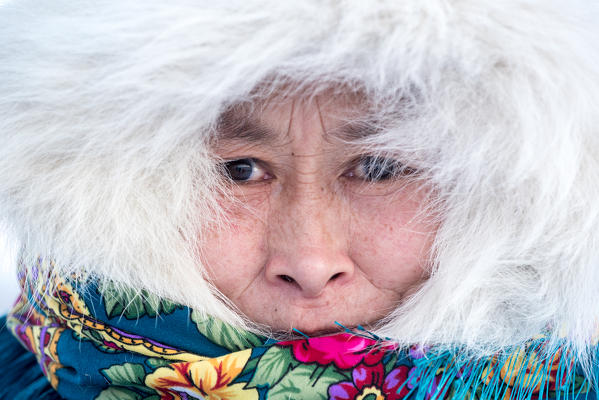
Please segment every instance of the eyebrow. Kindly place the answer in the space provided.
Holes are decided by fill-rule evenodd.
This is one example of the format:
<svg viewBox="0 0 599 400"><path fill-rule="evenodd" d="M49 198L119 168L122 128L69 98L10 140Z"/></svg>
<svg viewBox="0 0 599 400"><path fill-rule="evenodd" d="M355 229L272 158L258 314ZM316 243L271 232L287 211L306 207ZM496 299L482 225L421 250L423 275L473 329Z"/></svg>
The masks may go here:
<svg viewBox="0 0 599 400"><path fill-rule="evenodd" d="M221 141L242 141L253 144L260 143L276 143L282 140L283 135L265 126L245 115L234 112L234 110L230 110L224 112L219 118L217 124L217 129L216 140ZM327 135L339 139L343 141L354 142L374 136L380 133L381 129L376 123L371 120L361 120L357 121L349 121L325 133Z"/></svg>
<svg viewBox="0 0 599 400"><path fill-rule="evenodd" d="M382 130L378 124L371 120L361 120L357 121L349 121L327 133L344 141L354 142L378 135Z"/></svg>
<svg viewBox="0 0 599 400"><path fill-rule="evenodd" d="M248 118L239 118L233 119L229 118L225 119L221 118L217 126L217 140L232 141L232 140L243 141L250 143L269 142L277 141L279 135L270 129L255 122Z"/></svg>

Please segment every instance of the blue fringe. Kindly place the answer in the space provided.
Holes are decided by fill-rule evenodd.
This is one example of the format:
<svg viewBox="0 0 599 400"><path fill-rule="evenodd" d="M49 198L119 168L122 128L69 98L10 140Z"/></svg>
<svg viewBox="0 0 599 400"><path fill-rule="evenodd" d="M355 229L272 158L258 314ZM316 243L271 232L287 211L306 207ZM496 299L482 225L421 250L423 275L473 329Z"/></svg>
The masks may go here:
<svg viewBox="0 0 599 400"><path fill-rule="evenodd" d="M423 358L414 359L416 384L406 397L415 400L437 400L446 398L451 385L453 387L449 400L502 400L507 397L511 400L599 400L597 385L599 381L599 351L593 361L592 370L593 384L583 377L583 371L578 369L577 360L572 356L563 352L563 348L544 349L544 339L538 339L529 345L520 357L515 357L513 350L498 354L495 363L491 357L484 358L468 357L468 355L453 351L437 351L431 348ZM373 340L382 339L359 325L356 330L348 328L336 321L335 323L347 332ZM558 356L559 362L557 370L553 372L557 394L550 393L548 380L554 356ZM503 368L507 368L506 375L514 378L513 384L509 385L500 376ZM408 383L407 379L397 391L401 392ZM536 386L540 387L539 393L533 393ZM529 371L529 366L536 369ZM482 383L488 379L488 384ZM521 365L516 365L518 360Z"/></svg>
<svg viewBox="0 0 599 400"><path fill-rule="evenodd" d="M25 350L6 328L6 316L2 316L0 322L0 399L29 400L33 399L40 400L63 400L52 387L49 382L43 374L34 355Z"/></svg>

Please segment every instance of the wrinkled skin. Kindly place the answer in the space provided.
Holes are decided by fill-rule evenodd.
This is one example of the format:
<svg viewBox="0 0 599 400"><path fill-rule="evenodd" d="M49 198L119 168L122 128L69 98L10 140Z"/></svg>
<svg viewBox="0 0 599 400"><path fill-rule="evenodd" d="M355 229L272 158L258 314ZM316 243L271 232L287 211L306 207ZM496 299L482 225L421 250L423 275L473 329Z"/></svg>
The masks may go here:
<svg viewBox="0 0 599 400"><path fill-rule="evenodd" d="M338 329L335 320L346 326L370 325L388 314L427 277L429 252L436 227L433 221L422 215L427 189L413 177L414 171L373 178L367 174L363 154L353 144L338 138L346 126L343 118L361 111L345 99L325 99L318 97L308 101L290 100L266 103L248 113L238 111L229 117L237 122L222 124L223 136L215 145L215 151L228 168L241 165L246 171L241 180L237 174L228 184L231 196L223 196L220 200L229 224L222 228L210 230L202 246L203 256L214 284L250 319L280 332L294 328L308 334L317 335ZM253 158L254 164L232 161ZM251 121L252 128L243 127L243 121ZM268 134L248 133L257 129Z"/></svg>

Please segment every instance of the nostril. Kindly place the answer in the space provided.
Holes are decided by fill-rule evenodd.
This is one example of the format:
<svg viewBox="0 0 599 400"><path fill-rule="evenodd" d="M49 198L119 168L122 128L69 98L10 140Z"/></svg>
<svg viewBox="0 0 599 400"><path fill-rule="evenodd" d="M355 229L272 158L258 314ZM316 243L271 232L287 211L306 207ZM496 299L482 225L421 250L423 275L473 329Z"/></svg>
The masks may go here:
<svg viewBox="0 0 599 400"><path fill-rule="evenodd" d="M294 283L295 281L294 279L287 275L279 275L279 278L286 282L290 283Z"/></svg>
<svg viewBox="0 0 599 400"><path fill-rule="evenodd" d="M332 281L340 277L343 274L340 272L338 273L337 273L332 276L331 275L330 281Z"/></svg>

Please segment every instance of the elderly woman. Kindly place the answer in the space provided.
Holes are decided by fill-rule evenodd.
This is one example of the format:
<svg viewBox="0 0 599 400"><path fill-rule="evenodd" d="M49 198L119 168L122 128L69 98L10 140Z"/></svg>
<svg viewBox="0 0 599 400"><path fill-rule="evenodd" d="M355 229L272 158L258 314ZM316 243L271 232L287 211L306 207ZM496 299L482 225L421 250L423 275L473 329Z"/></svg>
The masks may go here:
<svg viewBox="0 0 599 400"><path fill-rule="evenodd" d="M22 244L18 269L22 291L0 334L1 398L70 399L436 399L595 398L599 370L596 359L599 316L599 50L595 3L538 0L388 1L221 2L106 0L90 2L11 0L0 6L0 215Z"/></svg>

